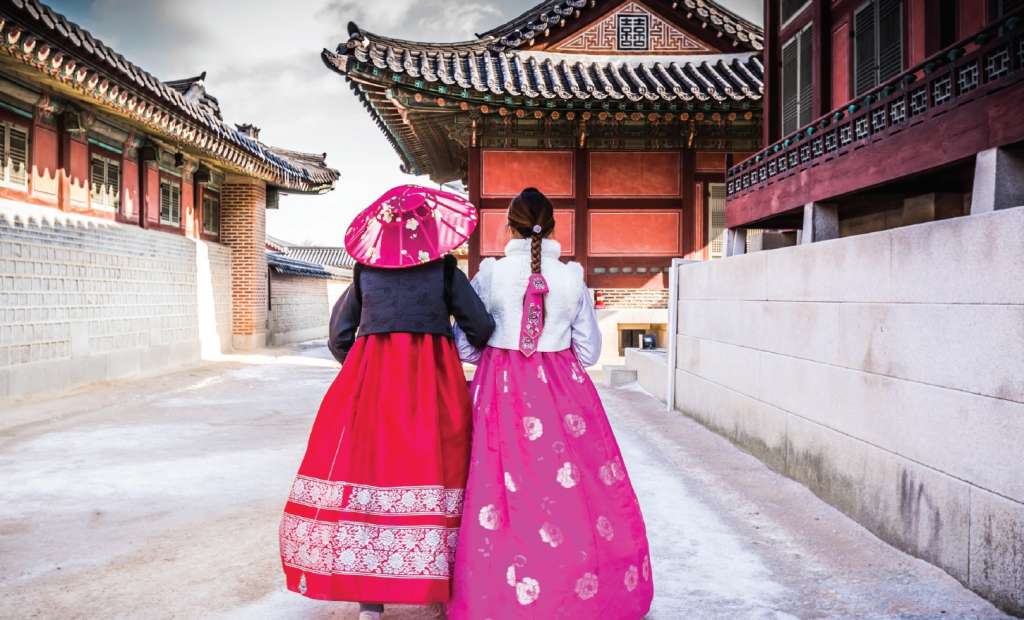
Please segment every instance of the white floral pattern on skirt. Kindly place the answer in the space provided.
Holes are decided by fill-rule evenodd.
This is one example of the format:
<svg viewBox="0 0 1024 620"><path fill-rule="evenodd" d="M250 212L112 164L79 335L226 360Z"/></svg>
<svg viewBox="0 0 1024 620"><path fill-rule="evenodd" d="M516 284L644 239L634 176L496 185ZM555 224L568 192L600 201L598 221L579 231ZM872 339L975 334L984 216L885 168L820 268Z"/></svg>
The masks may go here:
<svg viewBox="0 0 1024 620"><path fill-rule="evenodd" d="M346 521L337 522L321 521L285 514L280 527L281 552L284 563L311 573L324 574L411 578L445 579L449 577L457 539L457 528L434 526L386 526Z"/></svg>
<svg viewBox="0 0 1024 620"><path fill-rule="evenodd" d="M461 516L464 493L463 489L445 488L438 486L377 487L340 481L330 481L298 475L293 483L289 497L289 501L302 505L316 508L377 515L425 515L449 517Z"/></svg>

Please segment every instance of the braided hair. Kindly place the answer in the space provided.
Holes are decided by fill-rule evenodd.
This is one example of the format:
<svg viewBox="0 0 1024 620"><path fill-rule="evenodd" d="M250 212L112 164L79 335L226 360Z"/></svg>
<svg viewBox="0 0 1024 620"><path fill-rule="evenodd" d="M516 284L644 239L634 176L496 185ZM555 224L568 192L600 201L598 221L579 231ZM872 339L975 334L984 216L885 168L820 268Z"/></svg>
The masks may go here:
<svg viewBox="0 0 1024 620"><path fill-rule="evenodd" d="M513 233L524 239L531 239L531 273L541 273L542 240L551 235L555 227L554 212L552 204L548 198L536 188L528 187L521 192L511 201L508 212L508 224Z"/></svg>

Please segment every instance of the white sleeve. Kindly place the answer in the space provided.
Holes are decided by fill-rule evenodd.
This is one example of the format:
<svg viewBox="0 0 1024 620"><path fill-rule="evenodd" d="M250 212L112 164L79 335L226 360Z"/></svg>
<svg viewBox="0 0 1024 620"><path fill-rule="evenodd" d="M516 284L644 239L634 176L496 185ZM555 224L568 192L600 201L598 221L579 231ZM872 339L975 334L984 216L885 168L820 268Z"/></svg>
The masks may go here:
<svg viewBox="0 0 1024 620"><path fill-rule="evenodd" d="M595 365L600 357L602 345L602 338L592 297L589 291L581 282L581 291L576 312L571 328L571 337L573 348L580 363L586 367Z"/></svg>
<svg viewBox="0 0 1024 620"><path fill-rule="evenodd" d="M456 322L453 326L453 335L457 351L461 360L468 363L477 364L483 352L470 344L465 334ZM485 307L488 306L489 296L491 268L494 262L494 258L488 258L483 261L476 276L472 279L471 284L474 290L484 303Z"/></svg>

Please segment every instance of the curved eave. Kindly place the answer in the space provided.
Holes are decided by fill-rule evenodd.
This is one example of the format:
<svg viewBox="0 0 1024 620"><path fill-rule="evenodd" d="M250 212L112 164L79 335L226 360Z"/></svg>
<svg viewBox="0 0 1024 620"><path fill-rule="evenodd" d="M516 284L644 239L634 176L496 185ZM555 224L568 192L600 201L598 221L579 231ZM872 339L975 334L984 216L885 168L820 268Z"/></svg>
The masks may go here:
<svg viewBox="0 0 1024 620"><path fill-rule="evenodd" d="M402 145L402 138L391 124L385 121L381 113L367 95L362 86L365 82L354 78L348 71L350 56L346 54L340 54L324 48L321 54L321 59L328 68L345 77L348 81L351 88L371 117L373 121L385 136L401 160L401 171L410 174L420 174L411 156Z"/></svg>

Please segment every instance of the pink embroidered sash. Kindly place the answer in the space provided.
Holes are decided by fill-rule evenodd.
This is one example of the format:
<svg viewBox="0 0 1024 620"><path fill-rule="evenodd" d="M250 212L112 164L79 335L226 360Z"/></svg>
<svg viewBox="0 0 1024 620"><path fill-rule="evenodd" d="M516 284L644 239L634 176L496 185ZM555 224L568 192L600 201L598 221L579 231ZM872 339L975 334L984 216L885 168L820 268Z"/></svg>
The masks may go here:
<svg viewBox="0 0 1024 620"><path fill-rule="evenodd" d="M519 350L529 358L537 350L539 339L543 330L544 312L544 295L549 291L546 279L539 273L530 274L523 303L523 312L519 342Z"/></svg>

